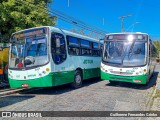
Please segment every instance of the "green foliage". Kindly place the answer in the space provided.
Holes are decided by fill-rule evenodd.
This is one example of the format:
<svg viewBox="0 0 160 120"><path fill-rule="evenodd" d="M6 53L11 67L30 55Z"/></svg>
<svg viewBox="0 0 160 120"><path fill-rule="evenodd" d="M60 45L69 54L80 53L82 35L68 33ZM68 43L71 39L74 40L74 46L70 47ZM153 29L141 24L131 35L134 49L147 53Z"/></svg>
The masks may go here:
<svg viewBox="0 0 160 120"><path fill-rule="evenodd" d="M157 41L154 41L154 45L155 45L157 50L160 51L160 41L159 40L155 40Z"/></svg>
<svg viewBox="0 0 160 120"><path fill-rule="evenodd" d="M0 24L0 31L2 35L3 39L8 39L12 33L20 30L29 28L34 27L42 26L53 25L55 24L54 20L56 19L55 17L51 17L48 11L47 5L51 2L53 1L51 0L0 0L0 17L1 15Z"/></svg>
<svg viewBox="0 0 160 120"><path fill-rule="evenodd" d="M156 48L158 53L158 57L160 58L160 40L156 40L155 42L154 40L154 44Z"/></svg>

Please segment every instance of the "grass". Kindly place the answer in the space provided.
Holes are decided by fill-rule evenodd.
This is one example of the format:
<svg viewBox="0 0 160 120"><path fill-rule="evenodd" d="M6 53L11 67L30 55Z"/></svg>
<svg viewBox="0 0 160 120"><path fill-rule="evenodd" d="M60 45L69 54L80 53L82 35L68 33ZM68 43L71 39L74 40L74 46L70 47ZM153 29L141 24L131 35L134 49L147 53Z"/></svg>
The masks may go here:
<svg viewBox="0 0 160 120"><path fill-rule="evenodd" d="M146 103L146 108L150 102L150 98L152 98L153 93L156 88L155 89L155 85L150 93L148 93L149 98L148 96L148 101ZM152 102L151 104L153 104Z"/></svg>
<svg viewBox="0 0 160 120"><path fill-rule="evenodd" d="M157 89L154 97L152 98L160 98L160 90Z"/></svg>
<svg viewBox="0 0 160 120"><path fill-rule="evenodd" d="M153 106L155 99L160 98L160 90L156 89L156 92L152 99L152 101L150 105L150 111L152 106Z"/></svg>

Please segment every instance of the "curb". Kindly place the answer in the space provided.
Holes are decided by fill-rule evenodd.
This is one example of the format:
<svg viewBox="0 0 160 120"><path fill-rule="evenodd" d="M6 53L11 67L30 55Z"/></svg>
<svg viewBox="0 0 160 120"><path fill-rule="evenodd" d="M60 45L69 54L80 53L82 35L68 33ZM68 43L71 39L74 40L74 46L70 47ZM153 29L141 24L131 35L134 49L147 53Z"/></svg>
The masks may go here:
<svg viewBox="0 0 160 120"><path fill-rule="evenodd" d="M156 87L159 91L160 89L160 72L158 75Z"/></svg>
<svg viewBox="0 0 160 120"><path fill-rule="evenodd" d="M149 99L149 103L146 108L146 110L150 111L152 108L154 103L154 99L153 98L155 95L157 90L160 90L160 78L158 76L160 76L160 73L159 73L157 77L155 88L154 88L150 98Z"/></svg>

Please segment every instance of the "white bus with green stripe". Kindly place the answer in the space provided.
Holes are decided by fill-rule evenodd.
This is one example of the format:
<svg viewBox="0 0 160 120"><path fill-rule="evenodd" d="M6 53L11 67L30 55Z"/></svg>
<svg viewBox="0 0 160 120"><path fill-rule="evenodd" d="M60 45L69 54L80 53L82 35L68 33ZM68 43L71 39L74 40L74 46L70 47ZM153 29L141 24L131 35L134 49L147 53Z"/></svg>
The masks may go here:
<svg viewBox="0 0 160 120"><path fill-rule="evenodd" d="M49 26L42 26L44 27L39 27L23 30L12 34L10 41L11 43L9 55L9 66L8 75L10 86L11 88L32 87L49 87L56 86L64 84L71 83L72 86L76 88L80 87L82 85L82 81L88 79L95 77L100 77L100 68L101 58L100 56L101 52L99 48L99 40L95 39L75 33L57 28Z"/></svg>
<svg viewBox="0 0 160 120"><path fill-rule="evenodd" d="M109 80L111 83L119 81L120 82L128 82L140 84L146 84L149 82L150 78L153 74L156 63L156 59L157 55L156 49L154 45L149 37L149 35L144 33L115 33L111 34L108 34L105 36L103 52L102 56L101 69L101 79L104 80Z"/></svg>

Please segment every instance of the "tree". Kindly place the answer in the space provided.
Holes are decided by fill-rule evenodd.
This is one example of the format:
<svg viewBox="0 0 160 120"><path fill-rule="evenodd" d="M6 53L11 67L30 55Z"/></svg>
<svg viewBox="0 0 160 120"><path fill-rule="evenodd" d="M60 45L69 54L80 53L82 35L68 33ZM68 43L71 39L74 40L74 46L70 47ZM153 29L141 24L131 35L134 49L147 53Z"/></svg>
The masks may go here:
<svg viewBox="0 0 160 120"><path fill-rule="evenodd" d="M154 44L157 50L159 55L158 55L160 58L160 41L159 40L155 40L157 41L154 41Z"/></svg>
<svg viewBox="0 0 160 120"><path fill-rule="evenodd" d="M53 25L55 24L54 19L55 21L56 17L52 17L49 12L47 5L53 1L49 0L0 0L0 17L1 15L0 24L0 31L3 38L5 40L9 39L9 38L12 33L20 30L29 28L34 27L41 26L45 25L45 26L49 25Z"/></svg>

